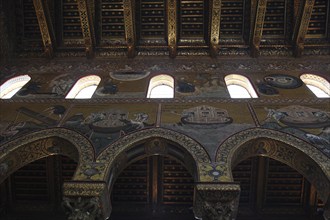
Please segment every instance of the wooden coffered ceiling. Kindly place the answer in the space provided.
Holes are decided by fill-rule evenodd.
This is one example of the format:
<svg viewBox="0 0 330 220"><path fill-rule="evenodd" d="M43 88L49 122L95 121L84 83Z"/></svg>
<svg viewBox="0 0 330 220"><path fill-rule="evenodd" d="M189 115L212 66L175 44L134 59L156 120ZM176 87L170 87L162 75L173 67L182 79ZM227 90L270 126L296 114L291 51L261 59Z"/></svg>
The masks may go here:
<svg viewBox="0 0 330 220"><path fill-rule="evenodd" d="M330 2L326 0L211 0L207 1L195 0L13 0L14 12L8 13L10 24L16 27L11 29L16 37L15 48L19 56L28 56L69 57L73 56L102 57L121 56L125 57L165 55L171 57L193 55L203 55L215 57L222 56L293 56L300 57L306 55L330 55Z"/></svg>

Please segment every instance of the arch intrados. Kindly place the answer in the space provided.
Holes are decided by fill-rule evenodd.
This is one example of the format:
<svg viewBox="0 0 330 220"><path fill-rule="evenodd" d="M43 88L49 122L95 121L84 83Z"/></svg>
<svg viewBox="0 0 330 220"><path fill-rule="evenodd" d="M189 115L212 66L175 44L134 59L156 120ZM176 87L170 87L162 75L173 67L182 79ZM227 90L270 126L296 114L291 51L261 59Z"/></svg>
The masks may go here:
<svg viewBox="0 0 330 220"><path fill-rule="evenodd" d="M259 155L255 154L257 155L251 155L240 160L236 162L232 166L232 170L235 169L235 168L239 163L244 161L245 160L252 158L261 157L263 157L275 160L284 164L288 166L296 171L305 178L306 178L308 182L313 185L314 185L315 188L315 184L314 184L307 179L306 177L306 174L300 170L298 170L290 164L289 165L286 161L280 160L279 159L279 158L268 156L263 155ZM327 195L320 195L319 198L323 202L325 203L326 199L328 199ZM317 189L318 193L320 192Z"/></svg>
<svg viewBox="0 0 330 220"><path fill-rule="evenodd" d="M167 154L145 154L136 157L131 160L126 162L125 165L116 170L116 174L115 174L113 179L109 183L109 185L111 185L116 182L117 179L120 174L121 173L129 166L134 163L145 158L147 158L153 156L159 156L168 157L177 161L183 166L184 166L190 175L191 175L195 182L197 182L198 175L197 174L197 166L193 168L195 170L192 174L192 172L187 166L184 162L177 158L171 155ZM108 190L111 191L113 190Z"/></svg>
<svg viewBox="0 0 330 220"><path fill-rule="evenodd" d="M191 176L194 181L194 182L198 182L197 164L195 163L194 171L189 170L189 169L185 163L179 159L174 156L167 154L143 154L145 155L140 155L130 160L125 163L125 166L119 167L116 169L115 173L112 173L111 177L112 178L108 180L108 190L112 195L113 191L113 187L117 180L119 176L127 167L136 162L145 158L146 158L157 155L171 158L177 161L183 166L185 167L185 168Z"/></svg>

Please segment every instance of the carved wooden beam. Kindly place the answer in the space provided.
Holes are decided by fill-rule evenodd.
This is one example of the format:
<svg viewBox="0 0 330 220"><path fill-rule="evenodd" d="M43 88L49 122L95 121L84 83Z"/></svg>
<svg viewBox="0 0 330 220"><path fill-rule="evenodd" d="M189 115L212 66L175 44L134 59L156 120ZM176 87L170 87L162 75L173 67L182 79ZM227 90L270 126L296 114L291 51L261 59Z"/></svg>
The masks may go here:
<svg viewBox="0 0 330 220"><path fill-rule="evenodd" d="M255 16L253 30L252 34L251 47L251 56L254 57L258 57L260 53L260 44L262 36L264 22L267 4L267 0L259 0L257 4L257 8Z"/></svg>
<svg viewBox="0 0 330 220"><path fill-rule="evenodd" d="M168 1L167 10L167 22L168 36L168 40L169 54L171 58L175 58L176 57L177 49L177 1L175 0L170 0Z"/></svg>
<svg viewBox="0 0 330 220"><path fill-rule="evenodd" d="M219 44L220 34L220 26L221 8L221 4L222 0L213 0L212 7L211 18L211 22L210 41L210 53L212 57L216 57L218 53Z"/></svg>
<svg viewBox="0 0 330 220"><path fill-rule="evenodd" d="M135 0L123 0L124 17L125 29L125 35L127 44L128 52L128 56L129 58L133 58L135 55L135 40L136 38L134 22L134 8Z"/></svg>
<svg viewBox="0 0 330 220"><path fill-rule="evenodd" d="M94 1L90 0L79 0L77 1L78 5L78 9L80 17L82 32L85 44L85 49L87 58L91 58L94 56L95 40L95 34L94 30L93 19L92 10Z"/></svg>
<svg viewBox="0 0 330 220"><path fill-rule="evenodd" d="M307 33L310 20L312 13L315 0L305 0L301 2L296 21L293 36L294 50L293 52L295 57L301 57L304 48L304 44L305 38Z"/></svg>
<svg viewBox="0 0 330 220"><path fill-rule="evenodd" d="M299 7L301 4L301 0L294 0L294 17L296 22L298 15Z"/></svg>
<svg viewBox="0 0 330 220"><path fill-rule="evenodd" d="M53 26L52 24L48 6L47 1L41 0L33 0L33 2L36 13L37 18L44 47L44 50L48 57L52 58L53 56L53 47L55 43L55 36Z"/></svg>

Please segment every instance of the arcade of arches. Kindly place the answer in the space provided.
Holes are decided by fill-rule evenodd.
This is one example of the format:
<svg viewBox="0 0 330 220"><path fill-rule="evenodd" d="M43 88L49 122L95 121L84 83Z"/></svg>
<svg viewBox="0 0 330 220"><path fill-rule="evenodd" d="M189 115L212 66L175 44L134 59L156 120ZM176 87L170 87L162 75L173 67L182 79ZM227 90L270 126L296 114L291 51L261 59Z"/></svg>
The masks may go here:
<svg viewBox="0 0 330 220"><path fill-rule="evenodd" d="M0 0L0 220L7 220L169 220L330 220L330 0Z"/></svg>
<svg viewBox="0 0 330 220"><path fill-rule="evenodd" d="M264 129L254 129L242 132L227 139L218 149L215 162L211 162L209 155L198 143L186 136L159 128L140 131L129 135L116 146L104 150L95 158L92 146L82 135L69 130L59 128L32 133L2 145L1 168L1 214L4 219L52 219L111 219L115 220L146 219L235 219L320 219L327 218L327 206L329 194L328 158L293 136L279 140L277 132ZM310 155L303 152L301 147L310 148ZM291 146L284 142L289 140L297 142ZM228 143L232 146L225 156ZM103 163L103 157L107 157L107 164ZM86 156L83 151L92 153ZM225 158L231 162L226 164ZM238 145L233 145L232 140ZM315 161L316 156L320 161ZM226 177L228 170L230 175Z"/></svg>

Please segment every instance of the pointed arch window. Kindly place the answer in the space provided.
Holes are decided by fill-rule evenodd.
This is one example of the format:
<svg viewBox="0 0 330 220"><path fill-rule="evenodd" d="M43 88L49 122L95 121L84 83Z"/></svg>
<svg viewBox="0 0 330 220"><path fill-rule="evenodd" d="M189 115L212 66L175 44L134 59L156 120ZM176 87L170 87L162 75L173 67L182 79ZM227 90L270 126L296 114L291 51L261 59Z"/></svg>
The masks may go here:
<svg viewBox="0 0 330 220"><path fill-rule="evenodd" d="M150 79L147 95L147 98L174 98L174 81L173 77L168 75L163 74L161 75L157 75Z"/></svg>
<svg viewBox="0 0 330 220"><path fill-rule="evenodd" d="M27 75L22 75L10 79L8 80L0 86L0 98L3 99L9 99L15 95L19 90L31 80L31 77Z"/></svg>
<svg viewBox="0 0 330 220"><path fill-rule="evenodd" d="M330 83L325 79L324 78L317 75L311 74L304 74L300 76L300 78L311 91L319 98L330 98Z"/></svg>
<svg viewBox="0 0 330 220"><path fill-rule="evenodd" d="M89 75L78 80L68 94L67 93L66 99L90 99L93 95L95 91L101 80L102 79L98 76L94 75Z"/></svg>
<svg viewBox="0 0 330 220"><path fill-rule="evenodd" d="M249 80L244 76L236 74L230 74L225 77L225 81L231 98L258 98L258 96Z"/></svg>

